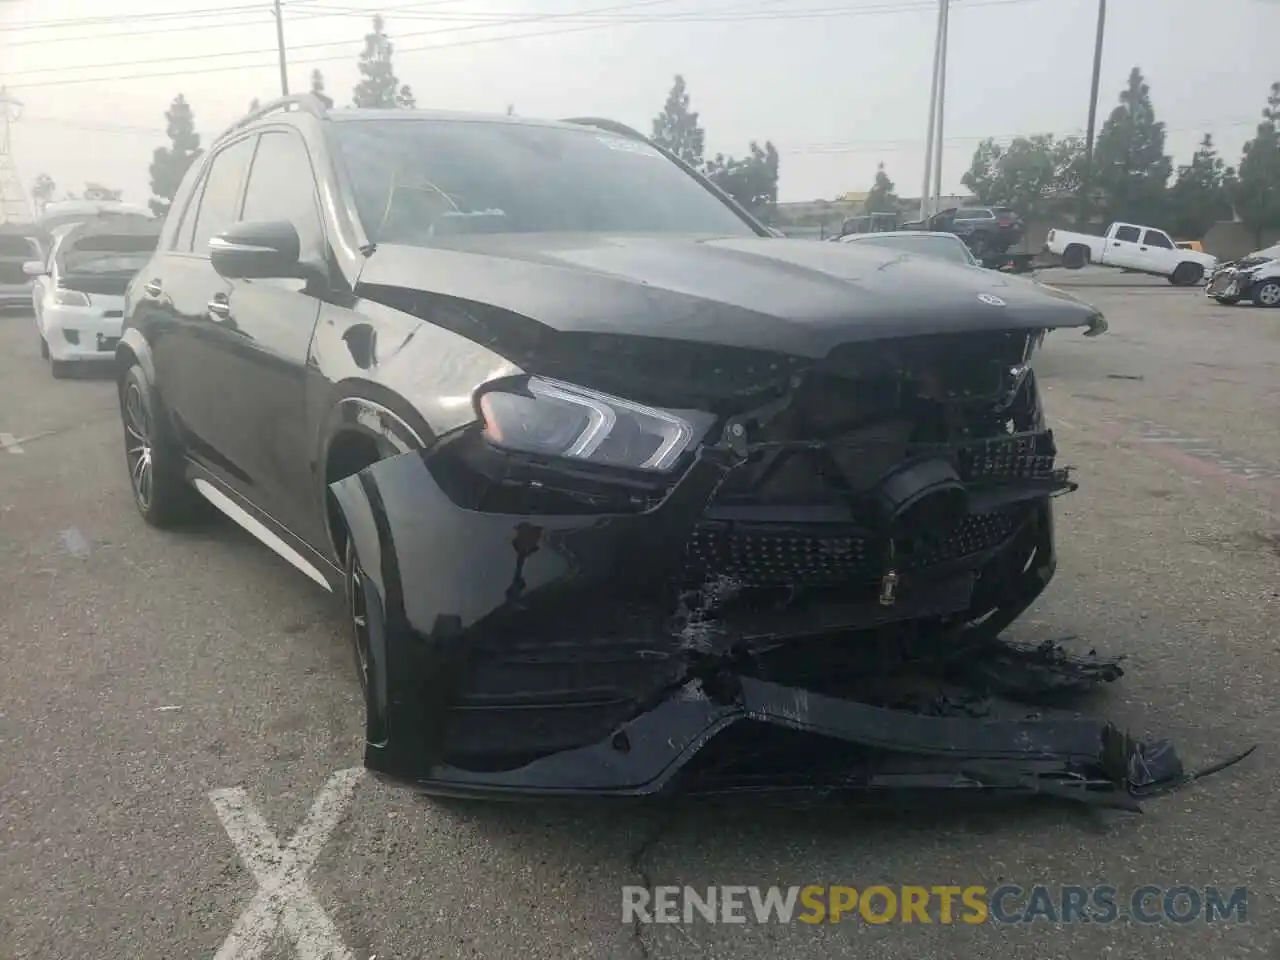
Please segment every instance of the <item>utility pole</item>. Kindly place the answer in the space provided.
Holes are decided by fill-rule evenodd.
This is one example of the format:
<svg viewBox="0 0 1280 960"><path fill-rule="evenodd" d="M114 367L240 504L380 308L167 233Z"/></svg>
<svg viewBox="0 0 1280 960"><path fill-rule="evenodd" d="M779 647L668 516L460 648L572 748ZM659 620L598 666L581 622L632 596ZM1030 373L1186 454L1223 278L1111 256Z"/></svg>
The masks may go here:
<svg viewBox="0 0 1280 960"><path fill-rule="evenodd" d="M0 223L16 223L29 222L32 218L32 210L13 157L11 133L11 124L21 118L22 103L11 97L5 87L0 87Z"/></svg>
<svg viewBox="0 0 1280 960"><path fill-rule="evenodd" d="M945 107L945 100L949 28L949 0L943 0L938 77L938 91L937 96L938 104L937 127L935 138L935 157L933 167L934 180L933 191L934 213L941 204L941 194Z"/></svg>
<svg viewBox="0 0 1280 960"><path fill-rule="evenodd" d="M286 52L283 24L283 15L281 7L281 0L274 0L274 12L276 24L281 92L283 96L288 96L289 92L287 71Z"/></svg>
<svg viewBox="0 0 1280 960"><path fill-rule="evenodd" d="M1097 103L1099 94L1100 73L1104 39L1107 0L1099 0L1089 108L1088 113L1084 167L1082 178L1079 208L1079 227L1084 228L1091 213L1093 170L1093 160Z"/></svg>
<svg viewBox="0 0 1280 960"><path fill-rule="evenodd" d="M945 19L947 14L947 0L939 0L938 22L936 36L925 154L925 164L919 211L919 218L923 219L928 216L928 200L931 181L935 131L937 123L938 91Z"/></svg>

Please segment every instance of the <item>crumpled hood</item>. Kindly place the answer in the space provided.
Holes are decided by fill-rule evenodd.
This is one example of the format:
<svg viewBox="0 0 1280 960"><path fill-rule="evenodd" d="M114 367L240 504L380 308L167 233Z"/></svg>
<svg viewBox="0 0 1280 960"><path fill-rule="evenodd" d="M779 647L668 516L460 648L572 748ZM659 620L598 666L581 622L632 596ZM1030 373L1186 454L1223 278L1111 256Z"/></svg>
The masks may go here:
<svg viewBox="0 0 1280 960"><path fill-rule="evenodd" d="M819 360L840 343L969 331L1085 327L1096 333L1106 329L1099 310L1069 295L1018 277L875 247L774 238L707 239L643 236L511 234L441 238L433 248L380 245L369 258L358 283L411 289L477 302L523 315L558 331L646 336L783 352Z"/></svg>

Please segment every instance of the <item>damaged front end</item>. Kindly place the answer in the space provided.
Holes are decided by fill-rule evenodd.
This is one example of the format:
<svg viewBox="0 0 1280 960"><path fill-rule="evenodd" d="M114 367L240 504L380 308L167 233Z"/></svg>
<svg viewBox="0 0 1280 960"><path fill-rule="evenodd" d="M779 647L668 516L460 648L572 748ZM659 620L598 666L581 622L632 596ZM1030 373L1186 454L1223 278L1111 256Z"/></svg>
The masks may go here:
<svg viewBox="0 0 1280 960"><path fill-rule="evenodd" d="M984 698L991 694L1022 701L1119 677L1116 663L1005 644L998 635L1042 593L1055 571L1052 498L1075 488L1057 454L1028 361L1044 332L863 342L817 363L774 363L746 389L724 364L684 397L703 436L643 449L649 471L537 454L492 426L508 410L542 401L580 403L585 423L614 425L608 395L537 377L496 385L496 401L477 400L481 420L425 451L384 460L332 487L360 559L370 624L367 766L435 792L470 794L650 794L768 789L837 791L939 786L1053 793L1121 804L1184 775L1170 748L1131 740L1105 723L1084 719L1002 718Z"/></svg>

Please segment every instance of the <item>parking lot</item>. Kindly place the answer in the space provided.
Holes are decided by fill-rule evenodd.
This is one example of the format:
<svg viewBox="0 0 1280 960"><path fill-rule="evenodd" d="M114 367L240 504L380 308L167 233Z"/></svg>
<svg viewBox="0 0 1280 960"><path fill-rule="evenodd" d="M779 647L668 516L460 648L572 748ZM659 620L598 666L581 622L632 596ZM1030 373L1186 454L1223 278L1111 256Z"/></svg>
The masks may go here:
<svg viewBox="0 0 1280 960"><path fill-rule="evenodd" d="M744 802L713 808L440 803L352 772L361 766L361 713L351 657L333 599L230 523L213 521L192 532L162 533L144 526L130 499L113 384L106 378L51 379L29 315L0 318L0 767L0 958L421 958L434 957L733 958L872 956L884 958L1235 958L1280 956L1280 768L1275 759L1280 712L1280 311L1212 305L1197 289L1092 270L1043 276L1104 308L1112 329L1099 339L1054 332L1037 364L1066 461L1076 466L1080 490L1058 502L1059 576L1015 633L1026 639L1075 635L1078 648L1125 654L1127 675L1089 705L1139 734L1171 736L1191 767L1259 742L1247 761L1184 791L1148 802L1142 816L1041 805L933 811L794 810ZM1066 885L1249 887L1248 923L887 925L623 924L620 888L632 884ZM293 903L276 927L268 894Z"/></svg>

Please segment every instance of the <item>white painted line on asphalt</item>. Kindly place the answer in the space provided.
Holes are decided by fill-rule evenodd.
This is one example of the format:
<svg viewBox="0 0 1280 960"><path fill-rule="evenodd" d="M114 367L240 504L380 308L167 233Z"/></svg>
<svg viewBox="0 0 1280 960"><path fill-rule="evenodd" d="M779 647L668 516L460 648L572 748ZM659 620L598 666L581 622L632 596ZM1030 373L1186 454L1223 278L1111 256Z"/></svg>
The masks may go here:
<svg viewBox="0 0 1280 960"><path fill-rule="evenodd" d="M241 787L213 791L209 798L240 856L257 880L260 888L216 954L214 960L250 960L261 957L272 947L277 930L282 924L300 960L356 960L312 892L307 877L327 839L347 811L364 768L351 768L332 775L314 802L306 820L283 849Z"/></svg>
<svg viewBox="0 0 1280 960"><path fill-rule="evenodd" d="M12 454L22 454L26 452L16 437L11 433L0 433L0 449L3 449Z"/></svg>

